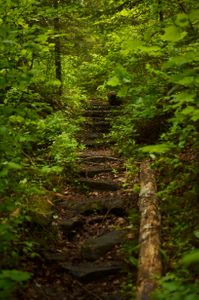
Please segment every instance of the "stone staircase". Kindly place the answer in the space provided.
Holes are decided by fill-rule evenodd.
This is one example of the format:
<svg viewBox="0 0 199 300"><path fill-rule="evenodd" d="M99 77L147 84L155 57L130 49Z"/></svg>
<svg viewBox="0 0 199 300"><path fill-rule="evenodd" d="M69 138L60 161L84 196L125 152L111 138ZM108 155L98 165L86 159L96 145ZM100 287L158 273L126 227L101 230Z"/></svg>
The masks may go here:
<svg viewBox="0 0 199 300"><path fill-rule="evenodd" d="M123 250L123 244L127 241L136 242L136 235L128 225L128 210L136 208L138 195L132 193L130 189L125 189L123 186L126 174L122 159L115 156L111 149L110 143L105 135L110 131L110 119L120 112L108 104L94 101L90 103L89 107L85 111L86 120L79 139L86 145L86 149L80 154L79 163L79 172L76 179L77 185L73 186L69 186L64 195L56 197L57 202L58 218L56 222L59 231L60 241L53 251L45 254L46 260L56 271L52 282L56 281L60 283L59 290L56 284L53 290L54 294L50 296L45 296L49 291L49 287L42 286L42 293L37 296L45 300L49 299L72 300L126 300L130 297L121 292L121 285L127 282L129 267L127 261L127 257ZM53 282L50 288L53 289Z"/></svg>
<svg viewBox="0 0 199 300"><path fill-rule="evenodd" d="M105 134L109 133L110 127L110 122L114 115L116 115L118 111L117 109L113 107L108 104L99 102L91 102L90 106L85 111L84 116L86 117L86 121L84 125L84 132L82 132L81 137L81 141L85 144L88 149L88 147L95 148L103 147L108 144L107 143L107 138L105 138Z"/></svg>

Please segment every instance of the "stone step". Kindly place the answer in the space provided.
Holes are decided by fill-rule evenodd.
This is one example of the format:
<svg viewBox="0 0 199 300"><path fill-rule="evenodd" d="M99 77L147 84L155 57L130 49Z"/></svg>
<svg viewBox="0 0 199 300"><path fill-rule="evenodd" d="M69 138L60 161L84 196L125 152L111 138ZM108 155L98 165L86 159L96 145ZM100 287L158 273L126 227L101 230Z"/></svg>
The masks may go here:
<svg viewBox="0 0 199 300"><path fill-rule="evenodd" d="M106 116L110 116L111 112L109 109L105 109L101 110L85 110L84 115L86 117L102 117L104 118Z"/></svg>
<svg viewBox="0 0 199 300"><path fill-rule="evenodd" d="M83 144L88 148L94 148L94 149L107 147L107 145L111 145L111 142L104 140L105 141L100 140L102 141L94 140L84 140Z"/></svg>
<svg viewBox="0 0 199 300"><path fill-rule="evenodd" d="M93 124L92 126L90 125L89 127L89 125L85 127L88 133L88 131L90 131L98 133L107 134L110 132L110 126L108 127L102 126L104 127L100 126L97 126Z"/></svg>
<svg viewBox="0 0 199 300"><path fill-rule="evenodd" d="M122 162L122 159L115 157L104 155L94 155L80 154L79 156L83 161L88 162L100 163L111 162Z"/></svg>
<svg viewBox="0 0 199 300"><path fill-rule="evenodd" d="M91 121L93 122L86 122L84 125L84 126L86 130L91 130L97 132L108 133L110 129L111 125L110 127L110 122L106 121L95 122Z"/></svg>
<svg viewBox="0 0 199 300"><path fill-rule="evenodd" d="M92 261L96 260L102 257L115 246L120 244L125 241L126 235L126 231L124 230L116 230L109 232L102 235L98 237L93 237L87 240L83 245L81 249L81 253L83 258L87 260Z"/></svg>
<svg viewBox="0 0 199 300"><path fill-rule="evenodd" d="M98 180L98 181L90 179L83 178L80 178L79 180L78 178L78 182L83 185L90 189L94 190L107 191L116 191L122 188L121 184L110 181L104 181Z"/></svg>
<svg viewBox="0 0 199 300"><path fill-rule="evenodd" d="M97 264L92 262L92 263L88 262L76 264L66 263L59 263L59 266L80 280L84 281L85 282L89 282L102 278L106 277L104 276L115 275L116 273L120 273L123 271L124 273L124 263L117 262L113 261L109 262L104 262L102 266Z"/></svg>
<svg viewBox="0 0 199 300"><path fill-rule="evenodd" d="M101 100L91 100L89 101L90 105L88 106L110 106L109 102L107 100L103 100L99 99Z"/></svg>
<svg viewBox="0 0 199 300"><path fill-rule="evenodd" d="M86 132L81 131L83 132L79 133L77 137L79 136L79 139L82 140L91 140L102 139L103 137L103 133L101 132L96 132L84 131Z"/></svg>
<svg viewBox="0 0 199 300"><path fill-rule="evenodd" d="M101 120L97 120L93 119L95 120L92 119L89 123L89 121L86 121L84 125L87 126L93 126L97 127L95 126L104 127L108 127L110 126L110 122L108 121L103 120L105 119Z"/></svg>
<svg viewBox="0 0 199 300"><path fill-rule="evenodd" d="M111 173L113 169L113 168L110 167L106 168L104 166L100 167L95 167L96 166L92 167L89 168L89 167L82 168L79 173L81 175L79 176L86 177L93 177L98 174L103 173Z"/></svg>
<svg viewBox="0 0 199 300"><path fill-rule="evenodd" d="M128 215L128 209L131 207L132 203L136 202L138 198L138 194L132 194L125 198L124 198L117 196L103 196L105 197L99 199L97 198L87 198L82 200L80 196L81 201L77 201L77 199L76 199L69 201L61 201L57 202L57 205L61 207L70 211L72 216L71 218L75 223L80 218L76 219L76 216L80 214L84 216L91 215L95 213L100 213L98 214L106 215L108 211L108 215L113 215L120 216L120 217Z"/></svg>
<svg viewBox="0 0 199 300"><path fill-rule="evenodd" d="M92 104L88 106L87 109L92 110L111 110L112 108L112 106L108 104L99 104L95 103L97 104L91 103Z"/></svg>
<svg viewBox="0 0 199 300"><path fill-rule="evenodd" d="M100 122L109 122L109 124L112 118L112 116L110 115L103 116L103 115L101 116L87 116L86 119L87 121L86 122L94 124L96 124Z"/></svg>

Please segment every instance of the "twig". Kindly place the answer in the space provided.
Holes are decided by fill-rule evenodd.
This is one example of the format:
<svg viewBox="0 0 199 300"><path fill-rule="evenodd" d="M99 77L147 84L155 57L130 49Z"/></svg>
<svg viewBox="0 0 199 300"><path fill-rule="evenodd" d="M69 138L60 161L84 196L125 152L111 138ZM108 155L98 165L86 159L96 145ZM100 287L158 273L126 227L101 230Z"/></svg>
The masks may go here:
<svg viewBox="0 0 199 300"><path fill-rule="evenodd" d="M82 285L78 280L74 280L74 282L80 286L87 294L92 296L96 299L99 300L103 300L103 299L91 291L89 290L84 286L83 287L83 283Z"/></svg>

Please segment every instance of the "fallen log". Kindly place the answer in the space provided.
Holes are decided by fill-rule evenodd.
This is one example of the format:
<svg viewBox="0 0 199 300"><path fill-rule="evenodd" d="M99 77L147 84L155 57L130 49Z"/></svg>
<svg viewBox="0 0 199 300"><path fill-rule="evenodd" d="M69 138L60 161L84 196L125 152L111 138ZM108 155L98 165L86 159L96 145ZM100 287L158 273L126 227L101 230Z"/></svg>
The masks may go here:
<svg viewBox="0 0 199 300"><path fill-rule="evenodd" d="M139 199L140 221L139 243L140 247L139 254L138 268L137 289L136 300L149 300L152 292L157 286L157 279L161 274L162 270L162 266L160 254L160 233L161 219L158 204L158 199L156 195L157 190L155 176L153 171L150 166L150 160L146 160L141 163L140 170L140 178L141 186Z"/></svg>

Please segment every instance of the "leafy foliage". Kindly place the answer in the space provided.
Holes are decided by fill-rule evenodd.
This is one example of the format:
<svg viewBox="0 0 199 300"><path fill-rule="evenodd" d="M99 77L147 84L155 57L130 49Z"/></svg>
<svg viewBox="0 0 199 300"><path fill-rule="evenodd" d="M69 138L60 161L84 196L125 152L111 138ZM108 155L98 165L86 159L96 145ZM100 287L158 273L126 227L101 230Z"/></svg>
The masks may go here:
<svg viewBox="0 0 199 300"><path fill-rule="evenodd" d="M140 159L149 155L154 162L154 167L159 176L159 195L161 199L163 215L163 230L170 238L166 238L162 245L170 258L168 270L171 273L161 280L161 293L157 292L155 299L165 299L173 295L173 299L195 299L197 284L191 268L193 262L198 260L198 254L191 251L199 246L197 238L198 227L197 220L197 209L193 213L193 208L197 207L198 187L197 183L198 173L197 163L199 110L198 105L199 18L199 6L197 0L185 1L145 1L103 0L68 1L4 0L0 8L0 164L0 216L2 223L0 227L2 262L0 263L3 270L0 276L0 288L6 293L13 290L18 282L16 278L17 264L20 260L18 248L24 248L23 253L34 252L34 242L25 238L24 225L33 218L33 213L40 211L42 215L49 215L51 210L46 199L48 190L58 190L65 174L70 175L76 167L77 153L81 147L75 137L82 119L80 114L87 102L87 98L99 97L105 100L107 93L114 90L122 102L121 115L113 120L110 138L115 142L115 149L128 160L130 165L133 158ZM185 273L177 271L172 265L185 254L182 270L186 269ZM19 273L19 281L28 280L28 274ZM23 247L20 243L20 234L24 236Z"/></svg>
<svg viewBox="0 0 199 300"><path fill-rule="evenodd" d="M55 41L57 32L54 27L54 19L68 15L67 7L74 12L79 8L63 2L64 10L55 9L53 3L39 2L34 0L22 1L16 0L12 1L6 0L1 5L0 10L1 14L0 23L0 111L0 218L1 222L0 229L0 250L1 256L0 293L2 299L8 298L21 282L29 280L30 275L22 269L18 270L22 256L36 256L35 249L36 242L28 234L29 224L41 216L47 218L51 213L51 202L47 199L48 190L59 189L64 176L70 176L76 167L77 151L81 148L75 137L78 130L80 121L79 114L80 110L79 105L84 96L80 96L80 91L79 87L72 88L68 78L63 75L64 83L64 90L67 86L77 95L72 105L69 97L59 95L59 91L61 83L57 77L55 54L56 50ZM68 96L72 93L69 89ZM69 42L66 47L70 48ZM75 113L74 107L78 108Z"/></svg>

